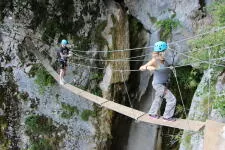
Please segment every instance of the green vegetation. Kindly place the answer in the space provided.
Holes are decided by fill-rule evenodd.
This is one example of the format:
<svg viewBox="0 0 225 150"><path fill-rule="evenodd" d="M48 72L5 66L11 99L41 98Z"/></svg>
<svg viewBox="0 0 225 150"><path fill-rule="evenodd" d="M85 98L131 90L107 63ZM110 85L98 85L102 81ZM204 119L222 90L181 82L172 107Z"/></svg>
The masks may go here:
<svg viewBox="0 0 225 150"><path fill-rule="evenodd" d="M214 108L218 109L218 110L223 117L225 116L225 96L220 96L216 97L216 99L214 101Z"/></svg>
<svg viewBox="0 0 225 150"><path fill-rule="evenodd" d="M103 74L97 73L93 73L92 75L91 73L90 80L96 80L101 81L103 78Z"/></svg>
<svg viewBox="0 0 225 150"><path fill-rule="evenodd" d="M57 127L53 125L53 120L44 116L37 115L33 115L26 118L25 122L26 128L26 133L30 138L30 145L28 149L31 150L49 150L58 149L57 145L58 146L60 141L63 137L65 135L59 135L56 133L62 129L59 126L57 129Z"/></svg>
<svg viewBox="0 0 225 150"><path fill-rule="evenodd" d="M35 74L36 76L35 82L38 86L39 84L39 89L41 93L43 93L45 89L45 86L50 86L55 84L55 81L53 77L45 70L43 66L40 65L38 70L37 70Z"/></svg>
<svg viewBox="0 0 225 150"><path fill-rule="evenodd" d="M28 101L29 99L29 94L26 92L20 92L17 96L17 98L23 100L24 101Z"/></svg>
<svg viewBox="0 0 225 150"><path fill-rule="evenodd" d="M55 128L55 126L53 126L53 124L52 120L43 116L35 115L33 115L26 118L25 123L27 129L27 133L43 134L47 134L52 132Z"/></svg>
<svg viewBox="0 0 225 150"><path fill-rule="evenodd" d="M81 115L82 120L87 121L88 121L89 117L96 117L96 112L89 110L84 110Z"/></svg>
<svg viewBox="0 0 225 150"><path fill-rule="evenodd" d="M211 14L213 14L213 18L215 19L215 23L213 24L218 25L224 25L225 21L225 17L224 19L225 13L225 0L217 0L219 1L215 1L209 8L210 9L208 9Z"/></svg>
<svg viewBox="0 0 225 150"><path fill-rule="evenodd" d="M192 138L191 134L188 134L188 132L185 132L184 135L184 145L186 149L192 149L192 145L190 144L191 142L191 136Z"/></svg>
<svg viewBox="0 0 225 150"><path fill-rule="evenodd" d="M100 97L102 96L102 91L98 86L93 89L91 89L91 93L97 96L101 96Z"/></svg>
<svg viewBox="0 0 225 150"><path fill-rule="evenodd" d="M180 24L181 23L177 20L169 19L164 19L166 20L161 20L156 22L157 27L161 29L160 34L160 40L167 41L167 39L170 39L172 34L172 30L176 29Z"/></svg>
<svg viewBox="0 0 225 150"><path fill-rule="evenodd" d="M189 43L190 47L194 50L189 54L192 58L187 59L188 64L189 62L193 63L195 62L199 64L197 67L202 70L207 70L209 67L209 63L198 63L200 62L198 59L204 60L212 63L210 68L213 68L213 74L211 74L211 82L210 86L211 91L213 91L216 81L217 78L220 72L224 71L224 67L219 67L212 64L220 64L224 65L224 62L218 59L219 58L224 58L225 56L224 50L223 50L225 45L224 42L224 30L222 30L218 32L213 32L209 34L207 34L202 37L198 39L191 40ZM202 31L203 32L207 32L208 30L212 30L221 26L224 26L225 22L224 16L225 14L225 0L220 0L214 3L208 8L208 12L213 15L212 16L214 20L214 23L209 26L206 30ZM218 97L215 95L219 94L215 91L211 92L210 99L214 99L213 104L212 103L211 105L212 101L210 101L210 106L213 105L214 108L218 109L220 113L224 116L225 114L225 102L222 97ZM204 100L203 104L206 103L208 104L208 100ZM207 92L208 86L207 89L203 89Z"/></svg>
<svg viewBox="0 0 225 150"><path fill-rule="evenodd" d="M20 118L20 113L16 113L18 112L18 104L20 103L17 98L18 87L15 82L13 74L10 72L12 71L8 72L5 71L5 75L0 76L2 77L6 77L8 81L6 82L3 81L3 84L0 84L0 107L1 111L0 120L0 150L7 150L12 149L12 143L14 139L12 138L8 138L11 136L9 132L9 124L11 128L14 128L13 130L18 127L19 127L18 123ZM7 67L10 68L12 67Z"/></svg>
<svg viewBox="0 0 225 150"><path fill-rule="evenodd" d="M176 73L178 82L180 87L183 100L185 104L186 108L188 108L190 107L192 98L199 83L203 74L200 70L192 68L191 66L186 66L188 67L182 67L176 68ZM181 99L177 84L174 74L171 78L171 83L170 88L172 92L175 96L177 98L177 102L175 115L181 117L181 118L185 118L184 109L181 102L182 102Z"/></svg>
<svg viewBox="0 0 225 150"><path fill-rule="evenodd" d="M33 140L30 148L28 149L31 150L53 150L53 146L51 145L49 140L45 139L40 139L36 140Z"/></svg>
<svg viewBox="0 0 225 150"><path fill-rule="evenodd" d="M185 67L180 67L176 68L176 74L178 82L181 92L185 107L184 109L178 88L178 87L174 74L171 77L169 88L171 91L175 96L177 100L175 115L175 117L180 118L186 118L185 110L186 111L187 115L193 98L193 96L196 90L197 86L201 80L202 74L203 74L200 70L190 67L192 66L187 66ZM179 143L181 142L182 138L183 131L176 129L171 130L171 128L167 127L163 127L162 130L163 139L162 143L162 149L178 149L179 147ZM161 105L165 105L165 101L163 101ZM161 107L161 111L164 112L163 107Z"/></svg>
<svg viewBox="0 0 225 150"><path fill-rule="evenodd" d="M28 74L29 76L30 77L34 77L35 76L37 71L39 70L40 66L40 64L36 64L32 65L32 66Z"/></svg>
<svg viewBox="0 0 225 150"><path fill-rule="evenodd" d="M7 118L4 116L0 116L0 149L5 150L7 150L8 149L10 144L10 140L8 140L8 139L5 135L5 134L7 127Z"/></svg>
<svg viewBox="0 0 225 150"><path fill-rule="evenodd" d="M90 82L97 85L97 84L101 82L103 78L103 74L99 72L97 72L93 73L90 77L89 82ZM102 96L102 90L98 87L100 86L93 86L95 87L90 87L90 92L95 95L100 96Z"/></svg>
<svg viewBox="0 0 225 150"><path fill-rule="evenodd" d="M79 111L77 107L75 106L71 106L67 104L63 103L61 103L61 104L63 111L61 115L62 118L68 119L72 117L74 115L78 115L79 113Z"/></svg>

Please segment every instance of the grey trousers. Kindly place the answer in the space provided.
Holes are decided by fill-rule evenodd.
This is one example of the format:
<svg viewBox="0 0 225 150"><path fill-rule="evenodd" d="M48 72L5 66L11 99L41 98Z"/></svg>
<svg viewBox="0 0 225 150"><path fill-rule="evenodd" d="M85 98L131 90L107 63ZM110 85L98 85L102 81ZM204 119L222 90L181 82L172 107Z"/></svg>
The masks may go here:
<svg viewBox="0 0 225 150"><path fill-rule="evenodd" d="M165 118L169 118L173 116L174 114L176 103L176 99L174 95L172 94L170 90L166 88L163 84L153 84L153 88L154 88L156 92L155 93L155 98L153 102L149 111L149 114L155 115L157 114L162 102L163 98L167 99L166 100L166 105L165 110L163 116Z"/></svg>

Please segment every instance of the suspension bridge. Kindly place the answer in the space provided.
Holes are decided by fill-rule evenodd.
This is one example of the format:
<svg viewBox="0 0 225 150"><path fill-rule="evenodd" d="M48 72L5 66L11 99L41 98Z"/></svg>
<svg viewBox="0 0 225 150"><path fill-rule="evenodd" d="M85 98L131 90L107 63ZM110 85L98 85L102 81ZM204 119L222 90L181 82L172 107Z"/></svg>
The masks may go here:
<svg viewBox="0 0 225 150"><path fill-rule="evenodd" d="M159 119L150 119L147 113L125 106L103 98L92 94L88 92L78 88L70 84L66 83L65 85L62 85L62 87L70 91L76 95L80 96L101 106L102 107L106 108L126 116L136 120L138 122L143 122L155 125L159 125L164 126L181 129L189 131L196 132L203 130L204 132L204 150L211 150L213 149L224 150L225 144L225 139L222 138L222 134L225 134L222 128L225 126L225 124L210 120L206 120L206 122L203 122L195 120L181 119L177 119L177 121L173 122L166 121L161 118ZM57 73L55 71L50 65L50 62L46 59L44 57L38 50L31 50L40 61L46 69L52 76L57 82L59 78ZM202 34L200 34L193 37L196 37L201 36L210 33L224 29L225 27L209 32ZM150 47L144 47L142 48L129 49L119 50L115 50L119 52L122 51L134 50L139 49L146 49ZM206 61L199 59L193 58L202 63L206 63ZM221 65L211 64L216 66L225 67L224 65ZM127 70L129 71L140 71L138 70ZM181 40L177 42L181 42L185 40ZM83 57L78 55L77 55L77 57ZM127 59L126 61L132 61L128 59ZM116 71L122 71L120 70L113 70ZM224 43L221 43L217 45L220 45ZM114 60L109 60L112 61L116 61ZM190 39L192 38L188 38L186 39ZM181 55L185 55L184 53ZM212 63L207 62L210 64ZM103 51L98 51L101 52ZM100 68L103 69L105 68Z"/></svg>
<svg viewBox="0 0 225 150"><path fill-rule="evenodd" d="M65 84L61 86L68 90L76 95L80 96L99 105L103 107L121 114L136 120L137 121L143 122L155 125L159 125L164 126L181 129L189 131L199 132L197 131L203 130L204 132L204 150L210 150L215 149L220 150L224 150L225 145L225 141L222 137L223 128L225 124L210 120L203 122L195 120L182 119L178 119L174 122L166 121L161 118L157 119L150 119L149 115L147 113L128 107L114 102L98 96L92 94L88 92L78 88L68 83ZM45 60L43 55L38 51L32 51L36 54L35 55L40 61L45 68L52 76L57 82L59 78L59 77L55 70L50 66L50 62L46 59Z"/></svg>

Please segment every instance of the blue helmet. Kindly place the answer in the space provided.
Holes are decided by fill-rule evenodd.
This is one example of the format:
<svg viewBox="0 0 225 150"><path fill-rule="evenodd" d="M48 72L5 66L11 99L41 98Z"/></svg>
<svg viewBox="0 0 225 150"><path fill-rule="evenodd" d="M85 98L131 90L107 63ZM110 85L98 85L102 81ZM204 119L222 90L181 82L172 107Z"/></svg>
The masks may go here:
<svg viewBox="0 0 225 150"><path fill-rule="evenodd" d="M65 45L68 44L68 41L64 39L61 41L61 45Z"/></svg>
<svg viewBox="0 0 225 150"><path fill-rule="evenodd" d="M155 43L154 48L154 52L162 52L166 50L167 48L167 44L166 43L162 41L159 41Z"/></svg>

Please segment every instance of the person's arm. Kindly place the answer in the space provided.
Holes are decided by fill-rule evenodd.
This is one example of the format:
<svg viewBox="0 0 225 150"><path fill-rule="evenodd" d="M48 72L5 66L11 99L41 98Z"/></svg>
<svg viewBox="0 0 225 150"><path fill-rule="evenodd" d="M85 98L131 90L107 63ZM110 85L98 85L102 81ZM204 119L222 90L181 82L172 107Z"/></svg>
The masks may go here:
<svg viewBox="0 0 225 150"><path fill-rule="evenodd" d="M65 53L65 56L60 50L60 54L61 58L65 58L68 57Z"/></svg>
<svg viewBox="0 0 225 150"><path fill-rule="evenodd" d="M148 70L152 71L156 69L155 62L156 60L154 58L152 59L147 63L146 64L141 66L139 69L139 70L144 71L144 70Z"/></svg>
<svg viewBox="0 0 225 150"><path fill-rule="evenodd" d="M63 55L62 50L60 50L60 54L61 58L71 57L72 56L72 52L69 50L68 49L68 54L64 54Z"/></svg>
<svg viewBox="0 0 225 150"><path fill-rule="evenodd" d="M70 57L74 54L69 50L69 52L67 56Z"/></svg>

